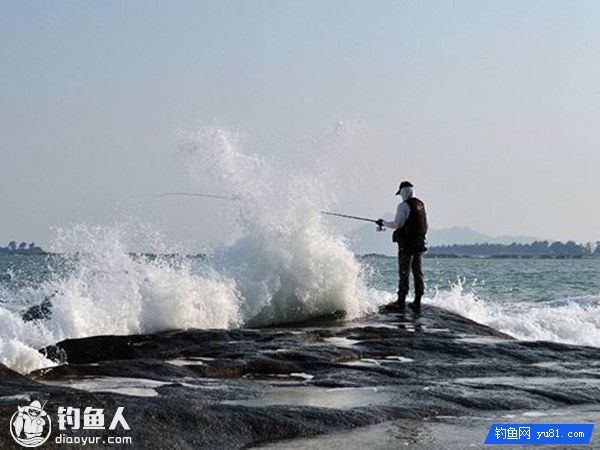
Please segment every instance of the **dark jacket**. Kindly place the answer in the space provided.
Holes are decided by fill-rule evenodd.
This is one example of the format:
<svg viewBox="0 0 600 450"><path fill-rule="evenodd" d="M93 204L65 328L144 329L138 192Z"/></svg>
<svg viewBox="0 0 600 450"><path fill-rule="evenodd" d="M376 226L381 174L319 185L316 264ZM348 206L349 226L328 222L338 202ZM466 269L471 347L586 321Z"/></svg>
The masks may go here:
<svg viewBox="0 0 600 450"><path fill-rule="evenodd" d="M410 213L403 226L395 230L392 237L393 242L397 242L401 251L412 254L425 252L427 250L426 245L426 236L428 229L427 216L424 203L416 197L412 197L404 201L406 201L410 208Z"/></svg>

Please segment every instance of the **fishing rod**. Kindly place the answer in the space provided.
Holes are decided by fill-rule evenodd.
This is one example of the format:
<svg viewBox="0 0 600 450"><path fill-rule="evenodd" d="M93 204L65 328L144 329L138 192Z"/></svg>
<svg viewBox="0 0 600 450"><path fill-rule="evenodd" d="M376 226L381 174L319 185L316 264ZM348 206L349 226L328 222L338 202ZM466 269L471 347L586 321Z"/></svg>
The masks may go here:
<svg viewBox="0 0 600 450"><path fill-rule="evenodd" d="M197 193L179 192L169 192L160 194L154 197L156 199L165 197L170 196L190 196L199 197L220 199L231 200L239 200L239 197L233 196L229 196L210 194ZM365 221L378 224L378 220L363 217L344 214L326 211L320 211L321 214L326 215L350 219L356 220ZM377 231L383 231L384 227L378 225Z"/></svg>
<svg viewBox="0 0 600 450"><path fill-rule="evenodd" d="M320 211L321 214L326 215L345 218L356 220L365 221L373 223L376 223L378 226L377 231L383 231L385 227L379 226L379 225L377 220L373 219L356 216L348 215L344 214L325 211Z"/></svg>

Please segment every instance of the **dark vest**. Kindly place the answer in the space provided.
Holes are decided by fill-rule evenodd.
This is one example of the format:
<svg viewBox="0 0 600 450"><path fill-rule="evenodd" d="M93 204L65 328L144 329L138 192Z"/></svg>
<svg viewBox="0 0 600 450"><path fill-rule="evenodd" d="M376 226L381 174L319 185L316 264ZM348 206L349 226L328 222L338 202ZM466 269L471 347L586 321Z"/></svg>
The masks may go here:
<svg viewBox="0 0 600 450"><path fill-rule="evenodd" d="M412 197L406 200L410 208L410 213L405 223L402 227L395 230L392 236L392 241L398 243L400 250L410 253L421 253L426 251L426 236L428 229L427 217L424 203L416 197Z"/></svg>

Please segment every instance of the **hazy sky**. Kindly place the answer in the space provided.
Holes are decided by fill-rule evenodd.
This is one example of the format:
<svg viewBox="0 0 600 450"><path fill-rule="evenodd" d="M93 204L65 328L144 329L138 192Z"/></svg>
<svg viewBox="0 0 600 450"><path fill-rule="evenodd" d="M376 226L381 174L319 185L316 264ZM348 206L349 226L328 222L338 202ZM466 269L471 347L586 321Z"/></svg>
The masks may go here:
<svg viewBox="0 0 600 450"><path fill-rule="evenodd" d="M315 149L341 120L360 125L361 145L349 146L340 164L368 165L363 177L352 178L352 195L343 196L338 210L372 216L395 210L395 188L400 179L411 178L428 207L433 227L468 226L488 234L527 234L559 239L600 240L600 2L594 1L280 1L1 1L0 5L0 243L8 239L50 241L52 226L105 220L121 210L158 223L172 239L207 242L221 237L216 204L148 201L158 192L190 188L174 157L177 128L215 120L243 131L251 151L281 161Z"/></svg>

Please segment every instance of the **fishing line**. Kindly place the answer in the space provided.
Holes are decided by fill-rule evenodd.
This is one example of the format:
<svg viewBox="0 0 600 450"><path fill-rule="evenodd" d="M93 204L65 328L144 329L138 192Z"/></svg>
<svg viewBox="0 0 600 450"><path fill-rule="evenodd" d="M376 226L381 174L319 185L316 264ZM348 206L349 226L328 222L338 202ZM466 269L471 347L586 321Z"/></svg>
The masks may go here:
<svg viewBox="0 0 600 450"><path fill-rule="evenodd" d="M188 196L199 197L219 199L232 200L237 200L240 198L233 196L229 196L209 194L196 193L180 192L169 192L167 193L163 193L156 196L153 198L156 199L171 196Z"/></svg>
<svg viewBox="0 0 600 450"><path fill-rule="evenodd" d="M210 194L197 193L179 192L169 192L160 194L154 197L156 199L171 196L189 196L198 197L219 199L230 200L239 200L239 197L233 196L229 196ZM321 214L326 215L350 219L355 220L365 221L377 224L377 220L363 217L344 214L326 211L320 211ZM383 231L383 227L378 226L377 231Z"/></svg>

